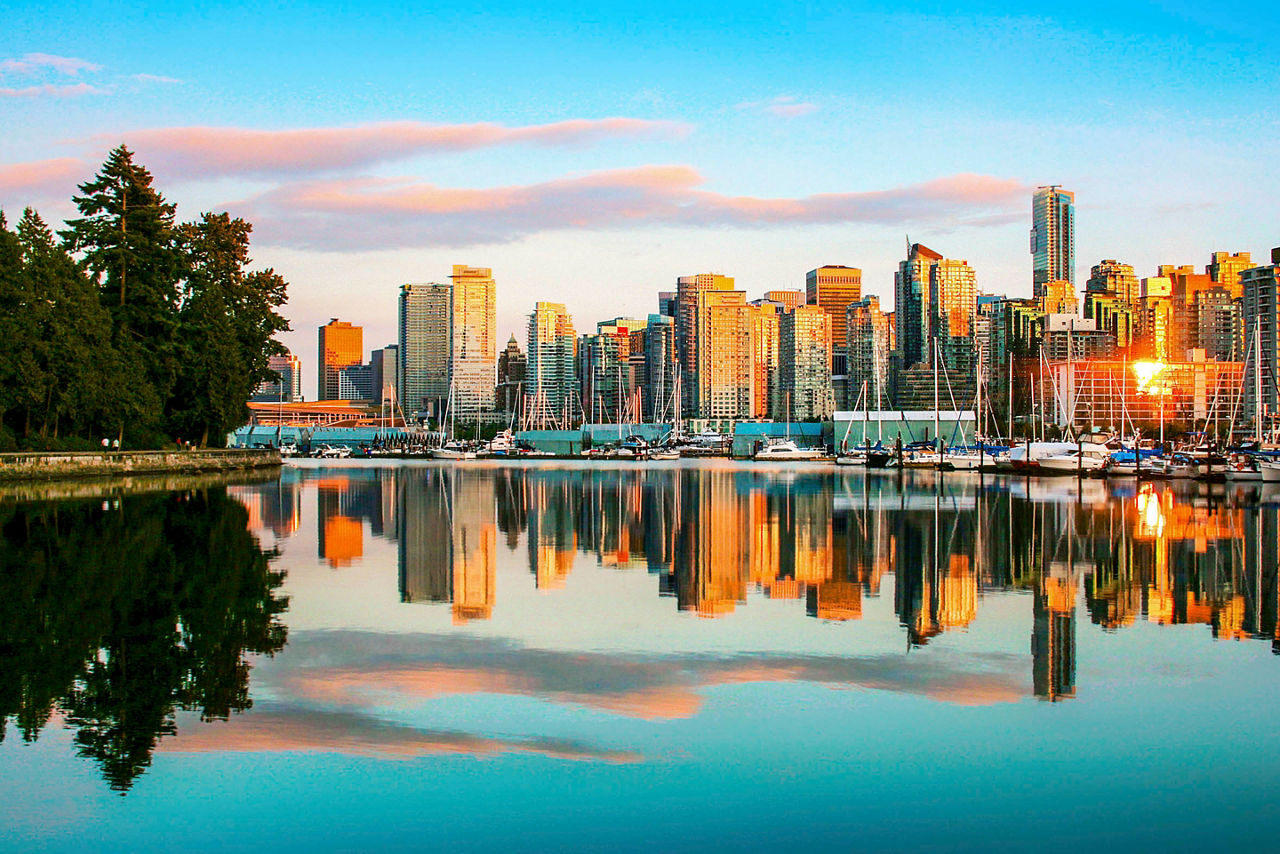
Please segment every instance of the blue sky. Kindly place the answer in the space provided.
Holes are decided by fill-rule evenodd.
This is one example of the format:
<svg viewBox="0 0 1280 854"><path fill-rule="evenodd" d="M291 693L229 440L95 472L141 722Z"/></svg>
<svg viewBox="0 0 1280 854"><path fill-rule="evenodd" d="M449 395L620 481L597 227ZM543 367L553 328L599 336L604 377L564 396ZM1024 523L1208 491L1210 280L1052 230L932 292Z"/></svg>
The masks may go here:
<svg viewBox="0 0 1280 854"><path fill-rule="evenodd" d="M1205 263L1216 248L1264 255L1280 242L1276 170L1280 64L1267 44L1280 16L1262 3L1151 3L1076 4L1044 15L1010 3L918 4L899 10L812 4L578 4L539 9L493 3L423 12L371 3L351 11L318 4L215 5L196 10L145 4L20 4L7 8L0 44L0 184L0 204L12 217L27 203L61 219L74 183L89 178L111 144L127 140L184 217L223 207L256 223L256 261L277 267L291 283L292 348L314 365L315 326L333 315L365 325L367 347L393 341L395 289L405 281L440 280L455 262L492 267L499 284L500 334L523 333L521 318L538 298L566 301L581 331L615 315L647 313L678 275L715 269L735 276L752 297L766 288L802 286L804 271L824 262L861 266L867 290L889 298L905 235L974 264L982 290L1020 295L1030 290L1029 192L1036 184L1060 183L1077 192L1079 281L1100 258L1120 258L1149 275L1158 263Z"/></svg>

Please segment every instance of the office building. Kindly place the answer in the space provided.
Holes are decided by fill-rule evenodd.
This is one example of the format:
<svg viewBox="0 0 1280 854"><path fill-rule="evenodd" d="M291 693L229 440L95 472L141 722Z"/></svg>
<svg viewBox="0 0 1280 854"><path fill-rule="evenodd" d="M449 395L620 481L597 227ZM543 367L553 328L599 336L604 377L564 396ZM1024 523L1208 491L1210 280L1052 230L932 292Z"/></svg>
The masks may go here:
<svg viewBox="0 0 1280 854"><path fill-rule="evenodd" d="M1069 282L1073 291L1076 283L1075 255L1074 193L1061 189L1060 184L1038 188L1033 195L1032 206L1031 253L1033 257L1033 296L1043 296L1045 287L1049 282L1062 281Z"/></svg>
<svg viewBox="0 0 1280 854"><path fill-rule="evenodd" d="M753 355L751 345L751 321L754 307L747 304L744 292L713 287L699 291L695 307L696 335L696 369L694 373L694 415L699 418L723 423L753 417Z"/></svg>
<svg viewBox="0 0 1280 854"><path fill-rule="evenodd" d="M676 354L676 334L674 317L659 314L649 316L644 336L645 392L645 403L649 421L655 423L670 423L679 417L680 402L676 394L678 388L679 366Z"/></svg>
<svg viewBox="0 0 1280 854"><path fill-rule="evenodd" d="M819 306L831 318L828 326L832 335L831 350L843 356L846 346L844 321L847 307L862 297L862 269L838 265L826 265L810 271L806 274L805 302L809 305Z"/></svg>
<svg viewBox="0 0 1280 854"><path fill-rule="evenodd" d="M276 373L279 378L262 382L251 398L252 402L297 402L302 400L301 381L301 363L297 356L287 352L283 354L268 356L268 369Z"/></svg>
<svg viewBox="0 0 1280 854"><path fill-rule="evenodd" d="M933 302L931 290L931 267L937 262L943 259L942 255L917 242L909 246L907 258L899 264L899 269L895 276L895 314L898 346L904 368L928 361L934 333L932 312L928 309Z"/></svg>
<svg viewBox="0 0 1280 854"><path fill-rule="evenodd" d="M517 412L523 393L528 370L528 358L526 353L521 350L514 334L512 334L505 348L498 354L497 371L496 405L499 410L506 412Z"/></svg>
<svg viewBox="0 0 1280 854"><path fill-rule="evenodd" d="M576 335L572 318L562 303L537 302L528 322L528 349L525 382L525 415L536 429L566 423L575 415L583 411L578 399L579 390L575 371L576 361Z"/></svg>
<svg viewBox="0 0 1280 854"><path fill-rule="evenodd" d="M321 400L340 400L339 371L343 368L362 363L363 351L362 327L334 318L328 323L318 328L318 346L317 397Z"/></svg>
<svg viewBox="0 0 1280 854"><path fill-rule="evenodd" d="M930 284L932 323L944 366L950 369L972 373L975 362L974 326L976 313L976 273L966 260L938 259L930 268Z"/></svg>
<svg viewBox="0 0 1280 854"><path fill-rule="evenodd" d="M831 316L823 306L809 304L781 315L779 325L778 368L780 391L783 397L783 418L787 420L804 421L829 418L834 409L834 403L830 372L831 346Z"/></svg>
<svg viewBox="0 0 1280 854"><path fill-rule="evenodd" d="M398 360L399 345L391 344L385 347L371 351L369 363L372 371L373 386L373 402L380 404L394 401L398 404L399 400L397 384Z"/></svg>
<svg viewBox="0 0 1280 854"><path fill-rule="evenodd" d="M779 305L783 311L790 311L801 305L806 304L807 298L806 290L769 290L764 292L764 299Z"/></svg>
<svg viewBox="0 0 1280 854"><path fill-rule="evenodd" d="M440 417L449 392L450 378L449 374L452 343L452 285L437 283L412 283L401 286L398 309L398 337L397 398L408 417L417 412L433 417Z"/></svg>
<svg viewBox="0 0 1280 854"><path fill-rule="evenodd" d="M1280 248L1273 248L1271 254L1272 264L1247 269L1240 274L1242 297L1242 317L1245 340L1246 364L1249 376L1245 385L1246 417L1257 425L1261 415L1261 424L1270 431L1275 425L1275 420L1280 413L1280 398L1277 391L1278 366L1280 366L1280 331L1277 301L1280 290ZM1255 379L1254 366L1261 362L1260 383ZM1256 387L1261 384L1261 399L1259 400Z"/></svg>
<svg viewBox="0 0 1280 854"><path fill-rule="evenodd" d="M494 410L495 401L496 375L496 288L491 269L452 265L452 328L450 380L453 403L458 415Z"/></svg>
<svg viewBox="0 0 1280 854"><path fill-rule="evenodd" d="M686 414L692 414L696 406L698 388L696 378L699 354L698 315L700 295L709 291L734 291L734 279L720 274L707 273L680 277L677 282L675 314L677 353L681 367L683 407Z"/></svg>
<svg viewBox="0 0 1280 854"><path fill-rule="evenodd" d="M1085 316L1090 317L1091 302L1095 295L1109 295L1123 303L1135 306L1141 297L1139 282L1132 265L1122 263L1113 259L1105 259L1092 267L1090 277L1086 282L1085 295Z"/></svg>
<svg viewBox="0 0 1280 854"><path fill-rule="evenodd" d="M889 384L889 356L894 347L890 315L882 311L878 296L867 296L847 307L846 313L848 384L846 407L878 409L886 400ZM864 383L866 387L865 399L858 403Z"/></svg>
<svg viewBox="0 0 1280 854"><path fill-rule="evenodd" d="M1247 252L1231 253L1223 251L1214 251L1211 257L1211 261L1206 267L1206 271L1214 282L1226 288L1237 299L1242 297L1242 289L1241 274L1246 270L1255 266L1251 259L1251 253Z"/></svg>

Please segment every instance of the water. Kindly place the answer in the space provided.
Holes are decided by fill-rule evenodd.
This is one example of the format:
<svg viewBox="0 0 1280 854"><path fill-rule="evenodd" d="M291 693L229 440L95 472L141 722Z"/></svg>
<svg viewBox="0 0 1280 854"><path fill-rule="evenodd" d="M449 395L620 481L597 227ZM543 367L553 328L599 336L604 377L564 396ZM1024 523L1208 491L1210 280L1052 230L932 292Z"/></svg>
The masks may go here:
<svg viewBox="0 0 1280 854"><path fill-rule="evenodd" d="M691 464L315 464L288 466L278 481L179 480L160 492L79 485L0 494L0 847L23 850L501 848L692 849L815 845L907 850L1073 849L1099 843L1135 849L1269 848L1279 823L1279 495L1256 488L1010 480L963 474L873 475L821 466Z"/></svg>

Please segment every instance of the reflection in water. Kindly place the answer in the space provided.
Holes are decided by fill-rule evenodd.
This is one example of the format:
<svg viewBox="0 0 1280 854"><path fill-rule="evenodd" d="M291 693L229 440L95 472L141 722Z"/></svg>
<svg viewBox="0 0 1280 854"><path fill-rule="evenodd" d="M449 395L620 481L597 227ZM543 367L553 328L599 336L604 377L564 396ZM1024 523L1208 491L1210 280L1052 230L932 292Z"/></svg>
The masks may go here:
<svg viewBox="0 0 1280 854"><path fill-rule="evenodd" d="M304 484L317 490L322 557L337 566L360 549L331 547L332 520L366 520L375 535L387 527L398 542L401 601L449 603L455 623L489 618L497 605L498 540L510 555L524 549L533 583L540 592L563 589L578 555L592 555L600 566L625 570L642 569L656 576L656 593L674 598L677 609L704 617L725 617L746 604L750 594L793 601L810 617L833 621L861 620L865 601L880 596L883 578L891 575L894 607L909 647L920 647L946 632L964 630L980 619L983 595L998 591L1025 592L1030 600L1032 677L1035 695L1053 701L1076 696L1077 601L1094 624L1113 632L1142 619L1159 624L1203 623L1217 639L1266 638L1280 652L1277 630L1277 513L1275 505L1190 495L1170 485L1101 484L1049 487L1017 481L922 476L864 478L820 469L773 471L749 467L414 466L290 473L293 480L261 489L242 488L246 502L263 504L262 519L295 519Z"/></svg>
<svg viewBox="0 0 1280 854"><path fill-rule="evenodd" d="M279 621L288 601L277 593L284 576L268 567L273 554L263 551L250 533L245 505L228 498L224 487L194 491L55 503L49 502L0 507L0 741L11 716L25 741L33 741L49 721L60 718L73 731L77 752L97 762L111 787L123 793L149 765L160 738L175 733L175 710L199 710L203 720L223 720L250 707L248 653L273 653L285 647L286 629ZM271 510L259 520L285 533L296 518L296 491L281 489L262 506Z"/></svg>

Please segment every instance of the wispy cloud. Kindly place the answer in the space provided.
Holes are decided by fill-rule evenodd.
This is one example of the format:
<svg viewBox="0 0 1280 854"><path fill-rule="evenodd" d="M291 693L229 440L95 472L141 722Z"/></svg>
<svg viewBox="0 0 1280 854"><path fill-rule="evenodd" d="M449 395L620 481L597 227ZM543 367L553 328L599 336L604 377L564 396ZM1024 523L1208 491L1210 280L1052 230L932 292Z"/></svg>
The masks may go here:
<svg viewBox="0 0 1280 854"><path fill-rule="evenodd" d="M438 124L411 121L368 124L351 127L268 130L225 127L181 127L140 130L123 134L124 140L138 150L147 163L176 176L195 178L232 175L271 176L347 170L422 155L456 152L506 145L569 146L650 135L679 136L688 132L688 126L673 122L618 117L599 119L579 119L515 128L492 123Z"/></svg>
<svg viewBox="0 0 1280 854"><path fill-rule="evenodd" d="M66 196L78 181L89 175L89 167L77 158L57 158L4 166L0 165L0 203L13 202L23 204L54 196Z"/></svg>
<svg viewBox="0 0 1280 854"><path fill-rule="evenodd" d="M43 53L28 53L21 57L0 60L0 73L29 75L49 71L77 77L82 71L97 71L102 69L100 65L83 59Z"/></svg>
<svg viewBox="0 0 1280 854"><path fill-rule="evenodd" d="M81 82L83 83L61 85L53 84L38 85L19 88L5 87L0 87L0 97L7 98L27 98L50 97L61 98L108 94L111 90Z"/></svg>
<svg viewBox="0 0 1280 854"><path fill-rule="evenodd" d="M795 198L766 198L724 194L702 188L705 180L698 171L687 165L655 165L572 176L540 183L491 188L448 188L407 179L355 178L304 181L280 186L233 206L257 222L264 241L307 248L368 249L431 245L456 246L512 241L536 232L570 229L605 229L624 225L743 226L860 223L894 225L908 222L956 226L997 224L1020 203L1028 188L1020 181L983 175L961 174L887 190L820 194Z"/></svg>
<svg viewBox="0 0 1280 854"><path fill-rule="evenodd" d="M184 80L168 76L145 73L139 73L132 76L132 80L143 83L172 84L185 84Z"/></svg>
<svg viewBox="0 0 1280 854"><path fill-rule="evenodd" d="M771 99L742 102L734 106L736 110L751 112L762 112L785 118L795 118L816 112L819 108L817 104L800 100L794 96L788 95L781 95Z"/></svg>

